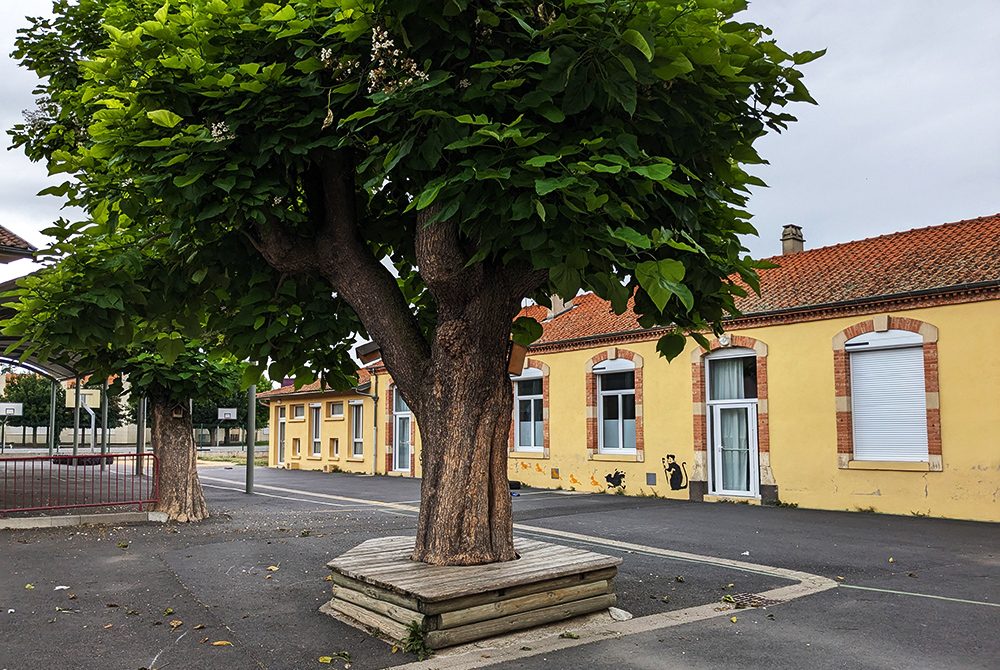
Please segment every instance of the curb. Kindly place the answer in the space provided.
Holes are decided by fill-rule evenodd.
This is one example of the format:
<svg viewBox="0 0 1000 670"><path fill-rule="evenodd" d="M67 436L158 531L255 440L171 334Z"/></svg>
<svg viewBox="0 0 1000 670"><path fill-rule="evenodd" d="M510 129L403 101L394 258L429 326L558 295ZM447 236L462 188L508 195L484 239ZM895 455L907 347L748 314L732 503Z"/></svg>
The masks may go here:
<svg viewBox="0 0 1000 670"><path fill-rule="evenodd" d="M167 522L167 513L151 511L149 512L124 512L69 515L50 517L30 517L0 520L0 530L29 529L69 526L92 525L123 524L142 523L146 522L163 523Z"/></svg>

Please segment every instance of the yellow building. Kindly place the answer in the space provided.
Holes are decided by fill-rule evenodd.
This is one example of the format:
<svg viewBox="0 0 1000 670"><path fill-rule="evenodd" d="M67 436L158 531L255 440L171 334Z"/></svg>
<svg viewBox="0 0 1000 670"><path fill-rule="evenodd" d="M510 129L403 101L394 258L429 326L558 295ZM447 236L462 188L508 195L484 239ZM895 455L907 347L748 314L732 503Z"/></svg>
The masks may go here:
<svg viewBox="0 0 1000 670"><path fill-rule="evenodd" d="M543 336L530 347L521 374L513 378L515 401L508 460L509 478L531 486L709 501L732 500L751 503L792 503L804 507L1000 521L1000 350L992 346L1000 334L1000 216L993 216L804 251L800 229L787 226L779 268L761 271L761 293L739 301L743 316L726 321L726 335L711 341L710 351L694 345L669 364L654 349L661 331L641 329L631 311L616 316L606 302L588 293L552 310L535 306L524 310L543 324ZM366 437L379 431L378 446L351 469L372 471L370 457L378 458L377 471L420 476L410 412L395 402L390 380L376 361L368 392L380 396L375 425L364 427ZM332 395L309 401L326 404ZM272 426L279 425L272 406Z"/></svg>

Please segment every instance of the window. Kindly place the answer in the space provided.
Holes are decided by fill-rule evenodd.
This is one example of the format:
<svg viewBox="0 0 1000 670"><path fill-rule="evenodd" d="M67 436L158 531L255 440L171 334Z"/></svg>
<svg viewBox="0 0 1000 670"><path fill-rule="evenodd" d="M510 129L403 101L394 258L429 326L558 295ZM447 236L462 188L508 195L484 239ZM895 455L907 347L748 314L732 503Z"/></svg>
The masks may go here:
<svg viewBox="0 0 1000 670"><path fill-rule="evenodd" d="M636 410L635 387L635 367L632 361L620 358L594 365L593 372L597 376L599 440L599 451L603 453L634 453L636 449Z"/></svg>
<svg viewBox="0 0 1000 670"><path fill-rule="evenodd" d="M297 457L300 455L300 438L293 438L292 445L293 455Z"/></svg>
<svg viewBox="0 0 1000 670"><path fill-rule="evenodd" d="M352 441L352 458L363 458L363 406L360 402L356 404L351 403Z"/></svg>
<svg viewBox="0 0 1000 670"><path fill-rule="evenodd" d="M321 410L320 406L311 406L310 409L312 428L312 456L317 457L321 456L321 437L320 433L321 425Z"/></svg>
<svg viewBox="0 0 1000 670"><path fill-rule="evenodd" d="M304 419L305 415L305 405L293 405L293 419Z"/></svg>
<svg viewBox="0 0 1000 670"><path fill-rule="evenodd" d="M845 346L849 359L853 448L853 460L867 461L928 462L927 410L922 336L918 333L899 330L888 330L883 332L871 332L858 335L846 341Z"/></svg>
<svg viewBox="0 0 1000 670"><path fill-rule="evenodd" d="M339 438L330 438L330 456L333 458L339 458Z"/></svg>
<svg viewBox="0 0 1000 670"><path fill-rule="evenodd" d="M331 418L343 418L344 412L344 406L343 402L330 402L328 406L329 408L328 416Z"/></svg>
<svg viewBox="0 0 1000 670"><path fill-rule="evenodd" d="M515 449L521 451L542 451L544 446L544 438L543 379L541 375L541 371L528 368L522 376L514 380L515 390L515 407L516 417L515 440Z"/></svg>

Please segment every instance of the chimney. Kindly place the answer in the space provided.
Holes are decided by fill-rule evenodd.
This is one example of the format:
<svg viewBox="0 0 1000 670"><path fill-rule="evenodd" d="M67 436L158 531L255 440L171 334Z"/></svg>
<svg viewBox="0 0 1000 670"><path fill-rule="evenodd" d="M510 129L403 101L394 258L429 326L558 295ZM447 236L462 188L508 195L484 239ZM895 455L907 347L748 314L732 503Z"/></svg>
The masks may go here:
<svg viewBox="0 0 1000 670"><path fill-rule="evenodd" d="M559 296L553 293L550 297L551 306L547 311L546 320L549 320L572 308L572 301L565 301Z"/></svg>
<svg viewBox="0 0 1000 670"><path fill-rule="evenodd" d="M803 251L804 247L804 240L801 227L792 224L784 226L781 238L782 244L782 255L790 254Z"/></svg>

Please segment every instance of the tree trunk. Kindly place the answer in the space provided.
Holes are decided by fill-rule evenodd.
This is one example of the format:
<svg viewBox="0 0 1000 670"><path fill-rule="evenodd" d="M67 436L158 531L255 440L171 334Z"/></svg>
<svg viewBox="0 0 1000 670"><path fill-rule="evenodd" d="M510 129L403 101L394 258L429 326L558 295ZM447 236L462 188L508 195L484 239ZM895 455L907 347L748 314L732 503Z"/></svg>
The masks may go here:
<svg viewBox="0 0 1000 670"><path fill-rule="evenodd" d="M187 403L177 403L170 401L166 395L150 391L149 398L151 413L151 439L153 450L159 461L159 500L154 509L167 513L169 519L182 522L201 521L209 515L196 467L197 454L193 436L192 420ZM181 418L175 418L172 413L176 407L182 412Z"/></svg>
<svg viewBox="0 0 1000 670"><path fill-rule="evenodd" d="M33 445L37 446L38 442L37 438L38 428L37 426L33 426L33 439L32 441Z"/></svg>
<svg viewBox="0 0 1000 670"><path fill-rule="evenodd" d="M421 438L422 468L421 502L414 559L436 565L472 565L517 559L513 546L512 510L507 473L507 452L513 400L506 362L512 309L505 309L510 298L486 289L454 315L447 309L441 310L433 345L431 365L415 405Z"/></svg>

